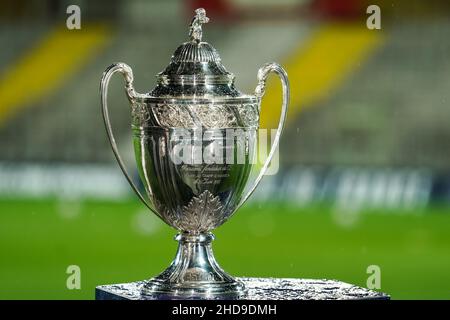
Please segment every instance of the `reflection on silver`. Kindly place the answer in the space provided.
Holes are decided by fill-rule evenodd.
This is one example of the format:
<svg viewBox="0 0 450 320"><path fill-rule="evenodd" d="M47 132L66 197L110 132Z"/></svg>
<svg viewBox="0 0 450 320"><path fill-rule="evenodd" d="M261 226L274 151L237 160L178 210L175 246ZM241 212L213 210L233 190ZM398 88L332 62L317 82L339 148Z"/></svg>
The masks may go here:
<svg viewBox="0 0 450 320"><path fill-rule="evenodd" d="M285 121L289 100L289 85L286 73L277 63L268 63L258 71L258 84L254 95L242 94L234 85L234 75L228 72L222 64L218 53L210 44L202 41L202 24L209 22L204 9L198 9L189 29L191 40L178 47L166 69L158 74L157 86L150 93L140 94L134 90L132 69L124 63L116 63L107 68L102 78L100 92L105 125L112 148L119 165L132 188L145 205L166 223L179 231L176 239L179 243L177 255L171 265L158 276L147 281L142 287L142 294L162 293L171 296L194 297L225 297L242 295L245 291L244 284L225 273L218 265L212 253L211 244L213 236L210 232L225 222L245 202L255 189L265 173L277 147ZM192 133L204 129L218 132L235 129L249 134L244 137L245 152L240 162L212 164L203 162L197 163L175 163L170 157L177 132L181 129ZM108 81L116 72L124 76L126 93L130 101L133 136L137 167L149 201L144 197L133 183L124 165L116 144L109 119L107 100ZM278 128L270 153L258 176L246 193L244 192L253 166L255 138L259 125L260 103L264 94L266 79L272 71L281 78L283 93L282 110ZM225 145L225 134L198 139L193 134L188 143L198 144L202 150L215 153L213 139ZM236 148L240 142L234 142Z"/></svg>

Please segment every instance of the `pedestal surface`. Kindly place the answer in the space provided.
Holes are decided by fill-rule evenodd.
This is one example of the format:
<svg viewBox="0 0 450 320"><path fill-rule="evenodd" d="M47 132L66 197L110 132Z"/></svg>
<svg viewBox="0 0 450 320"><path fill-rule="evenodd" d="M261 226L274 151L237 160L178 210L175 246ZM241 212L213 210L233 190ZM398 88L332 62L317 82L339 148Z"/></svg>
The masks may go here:
<svg viewBox="0 0 450 320"><path fill-rule="evenodd" d="M376 299L386 300L390 299L389 295L342 282L333 280L292 279L286 278L236 278L244 283L248 291L245 295L238 298L240 300L353 300ZM149 296L142 295L140 291L145 281L139 281L130 283L120 284L104 285L96 287L96 300L166 300L175 298L158 294Z"/></svg>

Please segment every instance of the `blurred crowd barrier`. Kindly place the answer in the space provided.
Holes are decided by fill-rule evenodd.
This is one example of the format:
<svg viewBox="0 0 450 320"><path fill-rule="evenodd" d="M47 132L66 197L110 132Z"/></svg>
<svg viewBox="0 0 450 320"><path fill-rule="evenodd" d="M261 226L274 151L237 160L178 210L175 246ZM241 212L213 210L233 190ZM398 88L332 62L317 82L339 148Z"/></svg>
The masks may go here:
<svg viewBox="0 0 450 320"><path fill-rule="evenodd" d="M450 205L450 179L434 174L426 168L391 168L345 167L298 166L282 170L278 174L265 177L260 186L249 201L255 204L260 204L277 202L300 207L321 204L330 204L339 209L347 210L388 209L417 213L431 203ZM105 165L45 164L4 164L0 165L0 198L18 199L23 198L53 198L73 200L94 199L121 201L130 199L134 194L117 166ZM139 185L138 175L134 178Z"/></svg>

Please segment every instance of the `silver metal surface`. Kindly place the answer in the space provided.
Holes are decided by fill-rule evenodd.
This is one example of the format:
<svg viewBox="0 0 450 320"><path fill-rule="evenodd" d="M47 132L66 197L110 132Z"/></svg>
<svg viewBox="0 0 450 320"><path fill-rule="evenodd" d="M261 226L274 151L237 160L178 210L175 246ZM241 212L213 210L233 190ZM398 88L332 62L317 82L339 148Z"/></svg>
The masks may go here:
<svg viewBox="0 0 450 320"><path fill-rule="evenodd" d="M144 295L159 293L173 296L194 297L206 297L239 296L245 293L245 286L227 274L219 267L212 254L211 243L213 237L210 232L225 222L248 199L263 177L275 153L285 122L289 100L289 84L286 72L276 63L265 64L258 72L258 84L253 95L243 94L234 85L234 76L225 69L217 52L209 43L202 41L202 24L209 22L204 9L197 9L189 31L191 40L179 46L173 55L169 64L157 77L157 86L147 94L140 94L133 89L133 70L125 63L116 63L107 68L102 78L100 89L103 115L108 136L114 153L120 167L132 188L144 204L166 223L180 232L177 238L179 246L176 258L168 268L158 276L147 281L141 288ZM138 171L146 192L148 201L141 193L138 187L134 185L118 151L109 118L107 96L109 80L116 72L124 75L126 92L131 106L133 140ZM282 110L276 135L266 161L249 190L244 192L254 165L257 132L259 127L261 100L264 95L266 79L272 71L280 77L283 90ZM207 162L204 154L217 155L230 150L231 159L241 159L233 162ZM190 146L189 152L183 151L184 162L174 161L174 151L181 146ZM230 131L237 136L230 140L228 135ZM195 151L200 151L201 158L199 162Z"/></svg>
<svg viewBox="0 0 450 320"><path fill-rule="evenodd" d="M245 292L245 288L242 282L235 279L223 271L216 262L212 252L211 243L214 235L210 234L191 235L184 233L179 235L175 238L179 241L178 251L174 260L170 266L166 270L156 277L143 283L142 288L142 296L150 296L156 294L161 294L170 296L189 297L201 297L210 298L218 296L231 298L242 296Z"/></svg>

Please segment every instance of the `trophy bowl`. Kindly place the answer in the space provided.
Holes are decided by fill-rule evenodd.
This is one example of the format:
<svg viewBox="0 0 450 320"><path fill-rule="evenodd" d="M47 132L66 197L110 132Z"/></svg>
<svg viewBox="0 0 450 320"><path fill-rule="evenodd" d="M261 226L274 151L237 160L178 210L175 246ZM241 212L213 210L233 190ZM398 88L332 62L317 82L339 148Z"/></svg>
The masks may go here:
<svg viewBox="0 0 450 320"><path fill-rule="evenodd" d="M132 69L124 63L116 63L107 68L102 78L100 89L103 115L108 136L117 161L131 187L146 206L167 224L180 232L175 238L179 243L176 257L167 269L157 276L145 281L141 292L145 295L163 294L172 297L191 297L206 298L237 297L245 293L244 285L223 271L214 259L211 244L214 237L211 231L223 224L243 205L258 185L267 169L276 150L285 121L289 99L289 85L286 73L277 63L268 63L257 72L258 84L253 95L243 94L234 87L234 76L225 69L217 52L209 43L202 41L202 24L209 22L204 9L198 9L190 27L190 40L177 48L165 70L157 75L157 86L150 93L140 94L134 90ZM133 182L119 154L109 119L107 100L108 84L115 72L124 75L126 92L131 106L131 123L137 168L145 191L146 197ZM266 79L272 71L281 78L283 93L282 109L277 131L267 158L255 180L249 184L250 174L256 166L256 144L262 98L264 94Z"/></svg>
<svg viewBox="0 0 450 320"><path fill-rule="evenodd" d="M227 138L227 132L233 132L236 128L230 129L217 129L205 131L199 140L195 139L200 130L166 129L158 127L152 127L147 129L135 128L133 135L137 164L141 179L145 187L148 197L152 199L153 207L163 221L183 233L198 234L207 233L224 223L230 215L234 212L240 201L254 162L254 149L256 133L256 128L237 128L242 133L235 139ZM178 158L175 152L188 154ZM194 162L196 157L203 157L199 163ZM236 160L239 151L243 155ZM229 162L224 156L229 153ZM210 161L204 161L208 156Z"/></svg>

